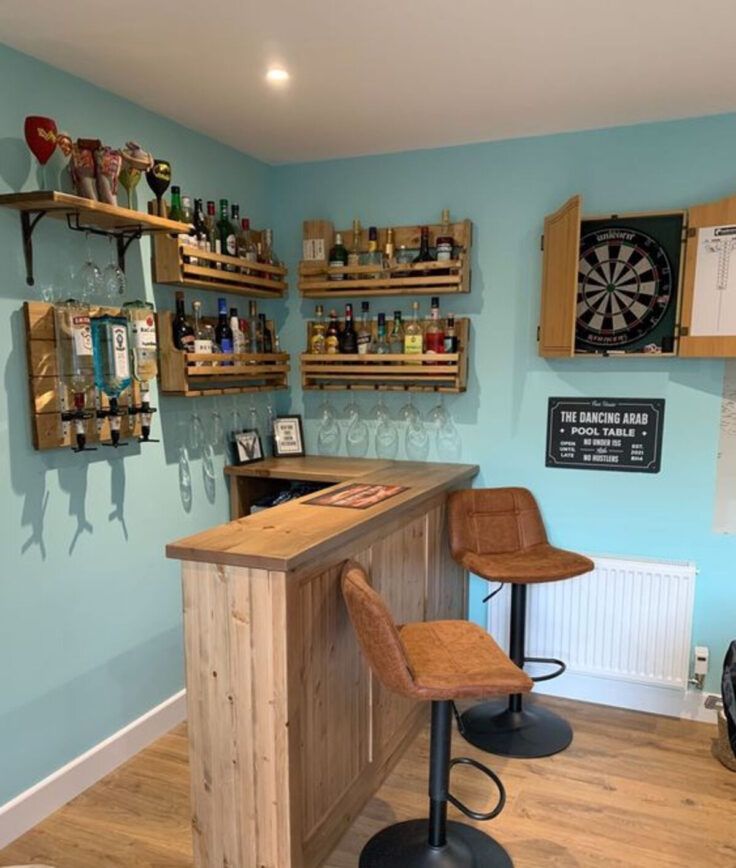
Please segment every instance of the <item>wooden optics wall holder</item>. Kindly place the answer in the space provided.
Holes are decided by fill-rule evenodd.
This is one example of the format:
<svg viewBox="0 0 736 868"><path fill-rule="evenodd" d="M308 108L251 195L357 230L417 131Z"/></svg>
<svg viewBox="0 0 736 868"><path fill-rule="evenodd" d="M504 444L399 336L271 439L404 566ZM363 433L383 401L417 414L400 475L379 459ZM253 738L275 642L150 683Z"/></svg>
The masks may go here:
<svg viewBox="0 0 736 868"><path fill-rule="evenodd" d="M324 354L302 353L300 357L302 384L304 390L368 390L461 393L467 390L468 353L470 325L469 318L455 318L455 328L459 347L457 353L404 355L400 354ZM309 322L307 330L308 347L311 337L313 323ZM393 323L388 323L386 336L390 336ZM373 321L372 330L375 338L377 325Z"/></svg>
<svg viewBox="0 0 736 868"><path fill-rule="evenodd" d="M282 298L288 289L285 279L288 272L284 267L259 263L247 262L248 275L243 273L244 261L239 258L221 254L203 251L196 247L180 242L177 237L169 235L155 235L153 241L153 266L155 283L195 288L256 298ZM254 238L258 241L262 233L253 229ZM236 269L232 271L225 270L228 264ZM197 265L190 262L192 258L198 260Z"/></svg>
<svg viewBox="0 0 736 868"><path fill-rule="evenodd" d="M57 340L54 305L42 302L25 302L24 307L29 383L31 433L34 449L41 450L71 447L74 434L72 428L64 435L60 414L62 410L58 373ZM120 435L122 440L140 436L140 422L138 416L130 417L125 413L129 406L141 403L138 383L133 382L131 388L122 394L119 406L123 412ZM104 419L99 437L96 418L90 418L86 424L87 444L93 446L110 440L109 419ZM121 315L121 308L92 306L91 316L104 314ZM65 409L71 407L73 403L71 393L65 383L63 400ZM107 396L101 395L101 407L106 410L109 406Z"/></svg>
<svg viewBox="0 0 736 868"><path fill-rule="evenodd" d="M396 265L387 270L382 267L362 266L330 267L326 261L301 261L299 269L299 290L303 297L314 298L365 296L438 295L470 292L470 253L472 238L472 224L470 220L449 224L458 253L457 258L451 261ZM411 250L419 248L421 226L393 227L396 252L402 245ZM441 224L429 226L430 246L434 246L443 228ZM331 223L325 225L325 248L331 246L334 238ZM379 228L378 233L378 248L383 251L388 228ZM364 253L368 247L368 229L361 232L360 247ZM353 233L351 229L341 231L346 246L352 246ZM337 275L343 275L341 280L332 279Z"/></svg>
<svg viewBox="0 0 736 868"><path fill-rule="evenodd" d="M183 397L199 397L207 395L236 394L280 390L288 388L289 357L288 353L275 353L205 354L187 353L174 347L172 325L173 315L169 310L157 313L159 342L160 380L159 394ZM201 321L216 325L216 319L203 317ZM266 322L273 333L273 322Z"/></svg>

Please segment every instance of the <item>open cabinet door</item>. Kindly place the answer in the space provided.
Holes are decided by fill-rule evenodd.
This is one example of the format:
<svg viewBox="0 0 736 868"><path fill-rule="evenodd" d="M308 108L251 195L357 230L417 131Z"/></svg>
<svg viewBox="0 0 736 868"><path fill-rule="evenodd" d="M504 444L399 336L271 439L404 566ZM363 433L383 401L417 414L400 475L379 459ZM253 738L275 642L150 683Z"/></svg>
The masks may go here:
<svg viewBox="0 0 736 868"><path fill-rule="evenodd" d="M679 355L694 357L736 357L736 195L715 202L694 206L688 209L688 233L685 256L680 323Z"/></svg>
<svg viewBox="0 0 736 868"><path fill-rule="evenodd" d="M582 201L581 196L577 195L568 200L561 208L546 217L544 223L541 307L539 333L539 355L543 357L570 357L574 355L577 293L580 241L580 224Z"/></svg>

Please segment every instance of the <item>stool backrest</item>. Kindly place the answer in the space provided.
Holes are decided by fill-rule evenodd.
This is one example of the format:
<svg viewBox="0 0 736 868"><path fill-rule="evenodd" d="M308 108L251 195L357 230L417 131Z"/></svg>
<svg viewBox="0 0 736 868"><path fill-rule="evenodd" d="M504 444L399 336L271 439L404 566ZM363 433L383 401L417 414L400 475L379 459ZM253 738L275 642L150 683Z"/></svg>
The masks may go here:
<svg viewBox="0 0 736 868"><path fill-rule="evenodd" d="M411 696L415 695L415 687L397 628L389 610L382 598L369 584L367 574L361 565L349 560L342 569L342 592L361 648L373 672L385 687L403 695Z"/></svg>
<svg viewBox="0 0 736 868"><path fill-rule="evenodd" d="M451 549L454 557L459 558L465 551L480 554L505 554L521 551L547 541L546 531L534 496L525 488L508 487L491 489L467 489L451 493L448 502L448 523Z"/></svg>

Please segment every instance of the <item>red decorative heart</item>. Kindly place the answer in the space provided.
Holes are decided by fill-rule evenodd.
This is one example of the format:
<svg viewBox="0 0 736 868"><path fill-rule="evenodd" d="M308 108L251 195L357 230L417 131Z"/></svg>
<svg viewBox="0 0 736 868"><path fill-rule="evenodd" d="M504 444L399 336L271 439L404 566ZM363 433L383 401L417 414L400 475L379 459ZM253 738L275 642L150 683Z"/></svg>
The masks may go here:
<svg viewBox="0 0 736 868"><path fill-rule="evenodd" d="M42 166L46 164L56 147L57 127L55 121L49 118L40 116L28 116L25 120L24 132L27 145Z"/></svg>

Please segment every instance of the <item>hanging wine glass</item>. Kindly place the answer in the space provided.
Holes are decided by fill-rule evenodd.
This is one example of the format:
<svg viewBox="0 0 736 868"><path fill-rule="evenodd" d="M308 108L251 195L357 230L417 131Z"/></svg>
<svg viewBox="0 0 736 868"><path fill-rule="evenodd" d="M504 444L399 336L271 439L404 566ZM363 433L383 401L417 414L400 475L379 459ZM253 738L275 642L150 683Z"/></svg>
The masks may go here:
<svg viewBox="0 0 736 868"><path fill-rule="evenodd" d="M92 260L91 251L89 240L89 232L85 233L86 241L86 260L80 269L77 275L77 282L79 289L79 295L82 301L89 301L100 296L103 289L102 274L97 264Z"/></svg>
<svg viewBox="0 0 736 868"><path fill-rule="evenodd" d="M451 418L448 416L445 422L439 426L436 436L436 444L438 457L443 461L456 462L460 460L462 449L462 443L460 435Z"/></svg>
<svg viewBox="0 0 736 868"><path fill-rule="evenodd" d="M210 419L210 428L209 445L214 449L225 441L224 425L221 414L217 410L213 410Z"/></svg>
<svg viewBox="0 0 736 868"><path fill-rule="evenodd" d="M398 416L399 421L408 422L419 420L422 416L414 403L414 393L409 391L409 400L399 409Z"/></svg>
<svg viewBox="0 0 736 868"><path fill-rule="evenodd" d="M346 445L348 454L352 457L365 457L368 451L370 439L370 432L367 424L361 417L359 412L354 412L351 417L351 420L346 433Z"/></svg>
<svg viewBox="0 0 736 868"><path fill-rule="evenodd" d="M343 409L341 417L344 420L350 422L353 415L360 415L361 408L355 397L351 393L350 400Z"/></svg>
<svg viewBox="0 0 736 868"><path fill-rule="evenodd" d="M188 429L188 440L189 450L194 453L198 453L202 450L205 440L204 427L200 416L196 413L192 413L190 417L190 421Z"/></svg>
<svg viewBox="0 0 736 868"><path fill-rule="evenodd" d="M154 159L153 164L150 169L146 172L146 179L149 186L156 197L156 213L158 216L165 217L165 207L163 203L162 198L169 186L171 181L171 166L169 162L165 160Z"/></svg>
<svg viewBox="0 0 736 868"><path fill-rule="evenodd" d="M444 405L444 394L440 393L439 402L429 410L426 417L426 421L430 424L439 428L449 420L449 415Z"/></svg>
<svg viewBox="0 0 736 868"><path fill-rule="evenodd" d="M234 464L238 462L238 456L235 435L244 430L244 420L235 403L233 403L233 407L230 411L228 420L230 455L231 460Z"/></svg>
<svg viewBox="0 0 736 868"><path fill-rule="evenodd" d="M341 431L330 404L326 401L322 406L320 416L320 423L317 434L317 440L318 454L323 455L336 456L339 452L342 438Z"/></svg>
<svg viewBox="0 0 736 868"><path fill-rule="evenodd" d="M110 261L102 272L101 278L105 297L109 300L114 300L125 293L127 287L127 283L125 275L118 262L116 246L113 242L114 240L111 235L108 239L110 245L111 257Z"/></svg>
<svg viewBox="0 0 736 868"><path fill-rule="evenodd" d="M398 454L399 442L399 431L397 426L391 419L387 411L386 413L381 413L376 429L375 438L375 443L376 453L379 458L394 460Z"/></svg>
<svg viewBox="0 0 736 868"><path fill-rule="evenodd" d="M405 451L408 459L416 461L424 461L428 458L430 443L429 432L420 416L410 420L405 431Z"/></svg>
<svg viewBox="0 0 736 868"><path fill-rule="evenodd" d="M178 474L180 498L185 511L189 512L192 505L192 488L190 467L186 449L183 444L178 447Z"/></svg>

